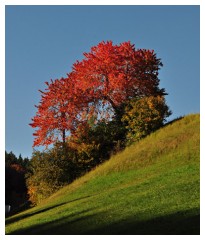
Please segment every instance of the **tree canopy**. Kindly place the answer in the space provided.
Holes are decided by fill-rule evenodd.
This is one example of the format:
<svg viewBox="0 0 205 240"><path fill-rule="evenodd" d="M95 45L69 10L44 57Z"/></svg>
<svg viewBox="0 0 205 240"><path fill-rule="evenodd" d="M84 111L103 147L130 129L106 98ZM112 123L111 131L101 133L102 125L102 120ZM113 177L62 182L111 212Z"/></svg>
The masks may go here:
<svg viewBox="0 0 205 240"><path fill-rule="evenodd" d="M133 98L142 98L146 96L160 96L165 94L165 89L159 87L158 71L162 65L161 59L157 58L153 50L141 49L135 49L135 46L129 42L124 42L118 45L114 45L112 41L102 42L96 46L92 47L89 53L84 53L84 59L73 64L72 71L68 74L66 78L57 79L49 83L46 82L47 88L43 91L40 90L41 94L41 100L37 108L37 113L32 119L31 127L37 128L34 134L35 138L33 146L48 145L59 141L66 142L66 133L75 134L76 129L81 125L89 122L109 121L115 116L122 115L121 109L125 102Z"/></svg>

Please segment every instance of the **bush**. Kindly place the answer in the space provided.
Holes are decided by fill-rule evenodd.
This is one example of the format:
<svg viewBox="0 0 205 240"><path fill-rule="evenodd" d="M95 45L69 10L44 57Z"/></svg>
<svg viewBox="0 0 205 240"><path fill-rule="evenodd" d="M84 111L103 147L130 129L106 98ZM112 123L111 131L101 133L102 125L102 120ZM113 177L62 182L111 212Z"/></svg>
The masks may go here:
<svg viewBox="0 0 205 240"><path fill-rule="evenodd" d="M80 166L81 164L83 170L88 171L92 169L92 168L110 158L110 155L120 150L124 147L125 133L125 128L121 125L124 125L114 119L111 121L107 122L103 120L96 124L92 124L86 123L78 128L76 132L75 136L71 136L67 144L76 152L76 164Z"/></svg>
<svg viewBox="0 0 205 240"><path fill-rule="evenodd" d="M34 151L31 160L30 167L30 171L27 177L27 185L28 189L29 199L33 204L37 204L50 195L55 192L63 186L73 181L75 177L75 166L72 161L69 157L70 152L62 146L55 145L53 149L42 152L38 151Z"/></svg>
<svg viewBox="0 0 205 240"><path fill-rule="evenodd" d="M151 97L146 97L139 99L132 99L129 103L125 108L125 112L122 118L122 122L124 122L126 126L127 132L127 137L126 135L128 145L133 142L138 140L144 137L163 126L164 122L165 122L167 117L171 115L171 112L166 104L165 99L163 96L149 96Z"/></svg>

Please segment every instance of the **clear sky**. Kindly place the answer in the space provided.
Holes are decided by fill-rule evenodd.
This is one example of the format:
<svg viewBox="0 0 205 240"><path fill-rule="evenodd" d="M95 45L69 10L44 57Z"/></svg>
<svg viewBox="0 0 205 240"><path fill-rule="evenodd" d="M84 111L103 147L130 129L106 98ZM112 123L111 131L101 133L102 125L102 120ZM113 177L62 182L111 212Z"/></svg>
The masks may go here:
<svg viewBox="0 0 205 240"><path fill-rule="evenodd" d="M164 65L159 74L160 86L165 88L168 94L166 98L168 104L173 112L171 119L191 113L196 113L200 111L200 42L200 6L195 6L6 6L6 37L5 41L6 47L6 126L6 148L8 152L13 151L17 156L21 153L24 157L32 155L33 129L28 125L36 112L34 105L39 103L40 97L39 89L44 90L46 86L44 82L53 79L64 77L70 72L72 64L77 60L81 60L84 52L88 52L92 46L96 45L103 40L111 40L116 44L129 40L138 48L154 49L158 57L162 59Z"/></svg>

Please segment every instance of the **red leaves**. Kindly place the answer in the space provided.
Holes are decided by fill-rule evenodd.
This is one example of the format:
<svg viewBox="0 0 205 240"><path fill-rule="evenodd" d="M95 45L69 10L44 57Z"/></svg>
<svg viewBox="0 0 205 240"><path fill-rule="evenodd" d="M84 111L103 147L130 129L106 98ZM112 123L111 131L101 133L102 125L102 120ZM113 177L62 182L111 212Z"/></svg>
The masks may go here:
<svg viewBox="0 0 205 240"><path fill-rule="evenodd" d="M115 112L118 107L125 101L136 96L147 96L158 93L163 94L164 90L159 88L158 70L162 64L160 60L156 58L156 54L152 51L143 49L135 50L135 47L129 41L117 45L113 45L112 41L102 42L93 47L89 53L84 53L84 59L73 64L72 72L67 74L67 78L56 79L55 81L51 80L51 83L45 82L47 88L44 92L40 90L42 97L39 106L36 106L38 110L30 125L32 128L38 128L34 135L35 137L34 146L41 145L47 145L56 141L56 139L60 140L63 131L75 131L79 124L88 121L94 114L97 121L101 118L110 118Z"/></svg>

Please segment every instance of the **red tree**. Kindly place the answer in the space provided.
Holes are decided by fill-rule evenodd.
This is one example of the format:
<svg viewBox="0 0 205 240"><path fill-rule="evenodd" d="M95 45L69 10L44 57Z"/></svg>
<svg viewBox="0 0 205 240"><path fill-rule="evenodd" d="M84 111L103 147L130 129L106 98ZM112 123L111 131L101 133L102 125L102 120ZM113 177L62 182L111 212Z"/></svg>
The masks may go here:
<svg viewBox="0 0 205 240"><path fill-rule="evenodd" d="M60 139L65 143L66 137L66 131L74 132L80 123L87 121L94 116L96 120L107 118L120 114L122 104L134 97L140 97L155 95L161 95L165 94L165 90L159 88L158 71L162 65L161 60L157 58L153 51L142 49L136 50L134 46L129 41L118 45L113 45L112 41L98 43L97 46L92 47L90 53L84 53L84 59L73 64L72 72L67 77L50 83L46 83L48 87L45 92L41 91L42 97L36 116L32 120L31 127L38 128L34 135L35 137L34 146L41 145L48 145Z"/></svg>
<svg viewBox="0 0 205 240"><path fill-rule="evenodd" d="M58 140L59 136L60 136L64 143L65 141L65 131L70 129L72 125L72 121L73 117L71 115L76 113L74 113L75 108L73 108L73 103L72 98L74 99L75 97L72 92L72 82L66 81L63 78L60 80L51 81L51 83L46 82L47 88L44 92L40 90L41 94L41 98L40 105L36 106L38 110L32 121L30 125L34 128L38 128L34 134L35 138L33 146L44 145L48 145ZM67 109L73 110L73 111L68 112ZM70 92L66 91L70 88ZM68 101L68 97L70 97L70 101ZM69 87L66 85L70 85Z"/></svg>
<svg viewBox="0 0 205 240"><path fill-rule="evenodd" d="M80 62L76 62L73 66L73 70L75 78L75 85L83 91L84 91L91 97L91 101L100 102L103 104L109 103L115 111L122 102L136 96L141 97L156 94L164 95L164 89L159 89L158 71L162 64L159 58L157 60L156 54L152 51L143 49L135 50L134 46L129 42L125 42L119 45L115 45L110 41L108 42L102 42L98 45L91 48L91 53L84 53L85 59Z"/></svg>

